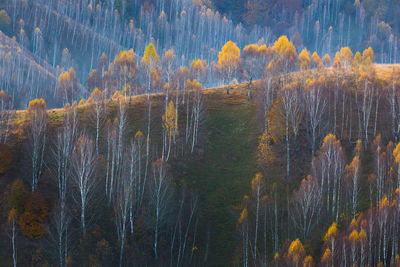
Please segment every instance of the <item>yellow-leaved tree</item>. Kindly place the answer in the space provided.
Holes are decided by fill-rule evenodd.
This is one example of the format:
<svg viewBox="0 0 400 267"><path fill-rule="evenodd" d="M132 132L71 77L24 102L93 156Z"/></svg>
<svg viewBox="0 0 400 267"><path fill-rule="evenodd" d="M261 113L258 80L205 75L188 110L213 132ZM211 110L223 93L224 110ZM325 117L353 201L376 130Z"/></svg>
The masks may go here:
<svg viewBox="0 0 400 267"><path fill-rule="evenodd" d="M353 61L353 54L350 48L348 47L342 47L340 51L339 52L339 56L340 60L342 63L344 67L346 67L351 66L351 65Z"/></svg>
<svg viewBox="0 0 400 267"><path fill-rule="evenodd" d="M306 48L304 48L301 52L298 57L298 66L301 71L303 71L309 69L311 61L310 62L309 54Z"/></svg>
<svg viewBox="0 0 400 267"><path fill-rule="evenodd" d="M314 265L314 261L312 257L312 256L309 255L305 257L303 263L303 267L313 267Z"/></svg>
<svg viewBox="0 0 400 267"><path fill-rule="evenodd" d="M79 87L77 77L75 72L73 68L70 68L68 71L62 72L59 76L57 84L57 93L58 97L64 100L64 103L71 103L76 99Z"/></svg>
<svg viewBox="0 0 400 267"><path fill-rule="evenodd" d="M152 81L152 76L157 77L155 69L156 69L160 62L160 59L152 42L146 48L144 52L143 58L141 60L142 67L144 68L145 74L146 89L148 106L147 130L146 147L146 169L149 165L150 143L150 137L151 115L151 100L150 96Z"/></svg>
<svg viewBox="0 0 400 267"><path fill-rule="evenodd" d="M326 255L325 254L329 252L329 255L332 257L328 260L332 263L333 267L335 262L334 260L335 258L335 242L337 237L339 233L338 231L336 222L333 222L331 226L328 229L324 237L324 242L328 244L329 248L325 251L323 258L323 260ZM324 259L327 260L329 259Z"/></svg>
<svg viewBox="0 0 400 267"><path fill-rule="evenodd" d="M331 266L332 258L331 250L328 248L327 248L324 253L321 259L321 264L322 262L323 266Z"/></svg>
<svg viewBox="0 0 400 267"><path fill-rule="evenodd" d="M311 57L311 64L313 68L319 68L323 67L323 65L321 59L317 53L318 52L314 52Z"/></svg>
<svg viewBox="0 0 400 267"><path fill-rule="evenodd" d="M162 153L164 161L168 161L170 154L172 139L177 133L178 135L178 120L176 108L173 102L174 101L170 101L167 108L166 112L162 117L164 135L163 142L163 153Z"/></svg>
<svg viewBox="0 0 400 267"><path fill-rule="evenodd" d="M265 132L259 137L259 140L257 150L257 162L259 167L262 168L267 168L275 159L275 154L272 149L272 137L267 131L263 131Z"/></svg>
<svg viewBox="0 0 400 267"><path fill-rule="evenodd" d="M146 78L147 86L146 90L148 94L149 93L151 88L151 74L153 70L154 69L158 66L160 62L160 58L156 51L155 47L154 47L153 43L150 43L146 48L144 52L143 59L142 57L141 62L146 72Z"/></svg>
<svg viewBox="0 0 400 267"><path fill-rule="evenodd" d="M286 74L292 70L295 64L297 58L297 54L296 49L292 42L290 42L286 36L282 36L274 43L273 48L275 59L275 64L277 71Z"/></svg>
<svg viewBox="0 0 400 267"><path fill-rule="evenodd" d="M291 264L291 266L298 266L302 263L305 256L305 250L300 240L298 239L297 239L293 241L292 242L289 247L288 252L288 258Z"/></svg>
<svg viewBox="0 0 400 267"><path fill-rule="evenodd" d="M129 89L129 102L130 104L132 93L133 83L137 69L135 58L135 55L133 49L127 50L120 51L120 53L116 56L114 60L110 65L110 70L114 83L115 87L119 90L126 88L124 91L124 96L127 97L127 92Z"/></svg>
<svg viewBox="0 0 400 267"><path fill-rule="evenodd" d="M203 83L205 82L207 76L208 70L208 66L206 60L196 59L198 60L193 60L190 67L191 77L193 79L195 79Z"/></svg>
<svg viewBox="0 0 400 267"><path fill-rule="evenodd" d="M219 74L227 85L227 94L229 94L230 85L237 72L240 62L240 50L234 42L228 41L222 48L222 49L219 53L218 59L218 63L213 65L218 74Z"/></svg>

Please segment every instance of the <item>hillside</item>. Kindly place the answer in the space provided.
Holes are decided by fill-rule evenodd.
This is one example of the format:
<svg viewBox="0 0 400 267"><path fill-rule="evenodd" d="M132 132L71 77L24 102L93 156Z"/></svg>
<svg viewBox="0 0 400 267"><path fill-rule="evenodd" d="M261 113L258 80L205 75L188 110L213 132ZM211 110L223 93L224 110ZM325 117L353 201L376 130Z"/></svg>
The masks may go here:
<svg viewBox="0 0 400 267"><path fill-rule="evenodd" d="M167 0L128 1L124 0L81 0L73 2L61 0L43 1L36 0L28 1L21 0L11 1L1 0L0 5L0 29L3 35L0 40L2 46L13 39L13 46L20 48L20 52L9 54L8 59L0 61L2 69L2 89L8 94L13 93L12 88L17 87L19 92L13 104L17 109L26 108L30 100L39 97L45 98L48 106L54 108L64 104L56 88L59 75L73 67L78 85L73 88L75 92L74 100L88 97L92 89L90 83L91 74L95 69L107 67L121 50L133 49L135 56L135 64L139 64L147 45L153 43L159 56L172 49L176 55L174 67L185 66L189 68L193 60L205 60L210 74L206 82L205 87L213 87L221 84L212 67L212 63L217 61L219 51L227 41L234 41L241 50L249 44L270 45L280 36L285 35L294 44L299 52L304 48L317 52L320 56L327 54L332 58L341 47L349 47L354 51L361 51L371 46L376 54L375 62L386 63L398 62L399 39L398 19L395 15L400 5L394 1L385 1L375 0L361 1L339 0L327 3L323 1L289 0L268 2L256 0L249 1ZM27 66L19 66L17 61L23 59ZM143 86L143 77L134 77Z"/></svg>
<svg viewBox="0 0 400 267"><path fill-rule="evenodd" d="M243 205L243 198L246 194L251 197L251 181L255 174L261 171L266 181L265 189L272 202L274 189L277 195L279 210L281 252L285 251L287 242L296 236L296 230L290 227L286 206L287 199L298 187L301 181L310 171L310 154L305 135L305 125L301 124L296 148L291 152L293 159L290 179L285 179L285 150L284 140L272 145L272 149L277 156L265 166L258 164L257 153L258 139L263 131L263 125L259 113L260 87L265 81L257 81L253 83L255 96L251 102L247 100L247 83L232 85L230 94L226 95L225 87L205 89L201 92L205 105L203 121L200 127L199 144L192 155L184 146L185 110L179 111L179 138L168 164L169 173L173 180L176 203L168 208L177 211L181 193L186 192L188 198L186 204L195 203L188 195L197 196L196 219L189 223L190 228L188 241L193 242L185 260L197 265L226 266L239 262L241 242L238 221ZM30 182L29 154L26 127L26 111L17 111L7 146L1 148L11 152L12 160L10 165L1 175L1 195L5 196L10 184L17 178L23 179L25 184ZM90 252L90 247L98 246L103 237L110 244L116 244L112 250L118 250L112 213L113 209L101 207L95 204L91 211L95 216L90 227L91 231L89 236L70 239L71 245L74 249L70 256L72 262L86 262L91 264L96 256ZM55 209L56 183L52 169L55 163L51 152L56 142L55 136L62 123L64 115L69 112L62 109L47 110L49 116L48 135L49 143L45 157L47 163L37 189L49 203L49 212ZM138 217L137 236L129 240L127 250L133 254L125 260L127 264L132 260L140 264L155 264L151 258L150 239L151 227L141 222L147 215L143 213L144 218ZM127 104L127 122L124 134L127 144L137 131L146 132L146 121L147 99L144 95L133 97L132 104ZM157 159L161 153L162 143L162 118L165 94L159 93L150 96L152 106L151 143L152 159ZM52 256L45 252L38 252L35 247L50 248L51 232L45 231L43 235L31 243L28 238L21 235L19 241L25 247L24 252L20 252L20 261L27 264L31 260L29 255L41 257L39 262L51 262ZM368 147L362 159L362 179L360 195L360 212L368 208L368 190L365 182L374 170L372 156ZM89 114L94 104L82 104L77 107L79 126L93 136L93 123ZM321 252L321 231L326 230L327 221L305 242L306 250L317 259ZM400 70L400 65L375 65L376 79L390 85L392 73ZM104 171L107 149L107 134L106 126L100 137L100 150L103 155L100 169ZM107 100L107 118L118 117L118 100ZM355 139L347 140L344 136L341 140L348 161L350 161ZM289 80L296 81L313 77L317 74L316 70L305 73L300 72L291 74ZM6 267L10 259L10 249L5 249L0 255ZM140 244L145 246L144 255L137 254L134 247ZM334 81L334 69L325 69L325 75ZM278 85L281 78L275 77L272 85L279 95ZM112 252L105 261L115 263L119 262ZM78 218L71 221L71 228L79 231ZM45 219L46 228L51 229L53 215ZM272 242L268 241L268 259L272 259ZM273 210L268 209L268 224L273 222ZM2 247L9 248L9 238L2 238ZM104 201L103 191L96 191L97 199ZM349 219L343 217L340 226L343 230ZM388 115L383 108L378 114L381 119ZM379 119L378 129L384 130L383 122ZM349 82L354 74L347 72L346 78ZM88 259L84 254L88 252L93 257ZM268 231L268 240L272 238L272 233ZM168 214L169 220L173 220L174 215ZM98 174L96 179L102 179L103 175ZM175 99L174 94L170 94L170 99ZM162 253L164 260L168 253ZM72 214L78 211L73 207ZM277 189L274 188L273 183L277 183ZM382 132L384 137L390 134ZM163 241L167 242L168 234ZM8 202L4 198L3 205ZM380 106L385 109L385 103ZM373 125L370 129L372 135Z"/></svg>

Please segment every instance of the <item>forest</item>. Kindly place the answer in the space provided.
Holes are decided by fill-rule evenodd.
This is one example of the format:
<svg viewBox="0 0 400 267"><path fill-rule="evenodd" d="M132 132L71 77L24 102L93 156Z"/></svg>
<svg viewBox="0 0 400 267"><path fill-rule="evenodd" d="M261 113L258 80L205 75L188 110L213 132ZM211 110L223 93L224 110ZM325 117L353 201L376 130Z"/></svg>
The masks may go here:
<svg viewBox="0 0 400 267"><path fill-rule="evenodd" d="M336 266L400 266L400 70L398 50L399 22L396 16L400 4L392 0L273 0L223 1L203 0L73 0L0 0L0 266Z"/></svg>

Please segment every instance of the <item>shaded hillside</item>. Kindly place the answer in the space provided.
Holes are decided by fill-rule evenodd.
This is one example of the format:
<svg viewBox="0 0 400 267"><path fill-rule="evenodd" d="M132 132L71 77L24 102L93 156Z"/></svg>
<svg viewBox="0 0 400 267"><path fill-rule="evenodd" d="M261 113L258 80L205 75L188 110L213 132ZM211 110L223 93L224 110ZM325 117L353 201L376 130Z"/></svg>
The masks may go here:
<svg viewBox="0 0 400 267"><path fill-rule="evenodd" d="M291 225L292 216L287 210L289 198L310 171L310 148L306 134L306 122L301 123L296 146L291 150L292 166L290 178L286 178L286 150L284 140L272 142L272 152L275 156L267 165L260 164L257 154L259 139L265 125L260 112L260 94L267 83L263 80L254 82L254 99L247 101L247 83L232 86L231 93L227 95L224 87L203 90L204 109L198 144L193 154L185 147L184 140L186 108L182 103L179 110L179 135L168 164L169 172L173 180L175 205L171 205L167 221L173 221L179 209L180 196L184 193L198 197L196 209L197 215L190 224L188 247L184 261L199 266L229 266L240 262L241 248L240 226L238 222L244 203L244 196L253 197L251 183L252 179L257 172L262 172L265 180L265 190L272 202L275 190L278 209L280 253L284 254L289 241L297 237L297 231ZM70 223L77 237L71 240L71 246L76 249L70 254L71 262L92 264L97 255L91 249L105 240L113 248L105 262L118 263L119 244L115 232L113 209L98 203L91 210L96 216L90 227L90 234L85 237L79 235L79 216ZM12 163L1 175L1 196L8 196L11 183L17 178L22 178L27 185L30 181L30 152L28 148L26 111L17 111L10 138L3 151L11 151ZM57 183L54 177L54 147L56 134L62 126L66 109L54 109L47 112L49 116L48 135L49 144L45 158L46 165L37 190L47 199L49 211L55 212L57 205ZM151 254L152 232L144 212L135 223L136 234L128 240L125 263L135 262L141 265L157 265ZM45 232L39 239L33 240L23 235L19 236L20 248L24 247L24 251L20 251L19 261L23 264L32 263L31 257L41 256L39 262L53 262L51 242L52 217L48 217L45 222L50 232ZM147 96L132 97L132 103L127 105L127 123L124 135L127 139L127 144L138 131L147 132ZM152 94L151 150L152 162L160 157L162 149L162 114L164 114L165 94ZM326 76L328 93L333 90L335 82L335 69L294 73L285 78L281 76L273 78L271 85L276 95L281 95L281 84L284 79L295 83L320 75ZM373 151L368 144L363 155L359 212L366 210L369 205L368 175L374 171ZM319 259L322 243L321 236L331 222L324 219L310 238L304 241L308 253ZM88 103L77 106L78 126L92 137L95 133L89 113L95 104ZM400 70L398 65L375 65L377 79L381 81L383 88L390 87L391 72ZM169 261L168 236L181 226L184 231L186 219L182 219L182 225L172 223L171 229L166 228L160 246L160 261ZM379 109L378 129L385 141L391 139L388 124L387 106L383 101ZM357 136L350 137L345 129L340 140L344 150L346 163L350 161ZM107 131L105 127L100 136L101 173L105 171L107 155ZM107 117L112 121L118 117L119 99L107 100ZM6 266L11 261L9 239L4 235L0 245L5 248L0 255ZM273 259L272 232L268 230L267 257L269 261ZM355 94L351 84L355 74L348 69L345 80L349 83L348 96ZM273 202L268 203L268 224L273 225ZM343 230L351 218L344 213L338 224ZM96 191L99 201L105 201L104 190ZM8 199L2 199L3 209L7 211ZM368 130L372 140L374 127L372 122ZM189 205L193 199L189 196L185 203ZM329 105L327 113L333 112L333 106ZM340 136L340 123L338 123L337 136ZM99 174L96 179L104 180L104 176ZM38 251L37 248L44 248L50 252ZM354 125L345 124L357 129L355 118ZM73 206L71 212L75 213L77 208ZM323 141L321 136L317 149ZM134 249L139 246L142 253ZM371 122L376 118L373 112ZM175 95L171 94L170 99L175 99Z"/></svg>

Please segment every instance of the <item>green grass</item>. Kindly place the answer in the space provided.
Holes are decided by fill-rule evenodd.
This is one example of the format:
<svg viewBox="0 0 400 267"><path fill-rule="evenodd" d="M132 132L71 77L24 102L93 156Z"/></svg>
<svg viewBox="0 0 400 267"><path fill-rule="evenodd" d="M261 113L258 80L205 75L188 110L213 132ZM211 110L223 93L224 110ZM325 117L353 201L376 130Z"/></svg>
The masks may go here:
<svg viewBox="0 0 400 267"><path fill-rule="evenodd" d="M249 193L251 180L257 170L255 156L257 141L257 131L255 121L255 106L245 101L239 104L226 103L222 103L217 99L208 99L209 114L205 124L208 137L208 144L200 158L190 159L180 171L184 175L183 179L192 189L196 190L200 197L200 225L199 233L204 233L200 237L202 245L206 243L206 233L210 230L210 242L208 264L212 266L231 266L235 247L238 243L235 239L236 228L238 216L237 212L244 195ZM199 249L204 251L204 247Z"/></svg>

